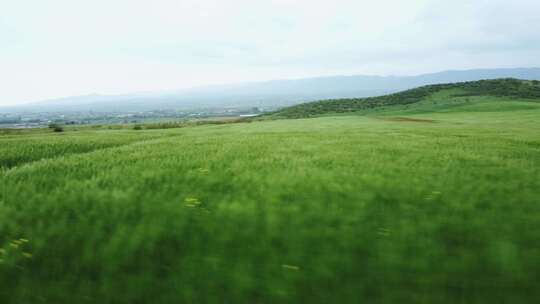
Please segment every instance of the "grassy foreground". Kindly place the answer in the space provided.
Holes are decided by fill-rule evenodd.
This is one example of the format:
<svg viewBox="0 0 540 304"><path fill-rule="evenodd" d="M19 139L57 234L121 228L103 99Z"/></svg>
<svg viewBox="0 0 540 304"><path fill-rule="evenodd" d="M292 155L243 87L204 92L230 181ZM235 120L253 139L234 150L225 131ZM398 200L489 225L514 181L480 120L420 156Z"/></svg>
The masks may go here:
<svg viewBox="0 0 540 304"><path fill-rule="evenodd" d="M381 116L342 116L162 130L83 131L48 134L0 136L0 303L533 303L540 298L540 104L524 102L502 102L466 104L436 113L406 110Z"/></svg>

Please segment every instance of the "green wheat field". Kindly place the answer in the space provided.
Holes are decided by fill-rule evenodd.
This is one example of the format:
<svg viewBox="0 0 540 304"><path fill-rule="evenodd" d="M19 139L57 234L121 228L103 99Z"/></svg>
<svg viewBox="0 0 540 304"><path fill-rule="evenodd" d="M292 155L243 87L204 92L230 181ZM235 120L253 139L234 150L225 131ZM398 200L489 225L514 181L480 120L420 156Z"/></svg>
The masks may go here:
<svg viewBox="0 0 540 304"><path fill-rule="evenodd" d="M0 136L0 303L534 303L540 296L540 99L486 96L460 96L452 89L429 95L420 102L348 112L318 113L298 119L275 119L279 113L244 123L201 125L166 129L150 128L141 130L96 128L68 129L58 134L49 130L3 131Z"/></svg>

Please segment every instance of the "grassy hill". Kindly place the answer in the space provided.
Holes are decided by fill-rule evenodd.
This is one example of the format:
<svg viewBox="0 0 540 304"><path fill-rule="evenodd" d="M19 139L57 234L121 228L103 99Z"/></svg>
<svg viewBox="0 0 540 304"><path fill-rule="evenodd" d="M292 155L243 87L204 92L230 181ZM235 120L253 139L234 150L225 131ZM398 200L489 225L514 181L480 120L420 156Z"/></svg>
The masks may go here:
<svg viewBox="0 0 540 304"><path fill-rule="evenodd" d="M423 105L427 102L442 108L446 106L458 105L464 102L471 103L483 99L477 97L497 97L511 99L527 99L540 100L540 81L528 81L513 79L498 79L496 80L485 80L479 81L425 86L394 94L377 97L367 98L345 99L326 100L301 104L283 109L279 111L266 115L266 118L301 118L340 113L359 112L368 113L376 111L386 110L390 107L399 106L414 106ZM435 111L438 107L431 107L429 111Z"/></svg>
<svg viewBox="0 0 540 304"><path fill-rule="evenodd" d="M369 100L388 103L365 111L371 115L337 115L307 119L289 119L165 129L121 130L67 130L61 134L45 130L0 134L0 303L429 303L536 303L540 295L540 104L528 94L536 91L536 84L512 80L499 81L515 90L505 91L484 89L495 82L427 87L388 97ZM338 109L337 103L330 101L318 104ZM352 106L365 103L350 100ZM410 96L402 101L395 96Z"/></svg>

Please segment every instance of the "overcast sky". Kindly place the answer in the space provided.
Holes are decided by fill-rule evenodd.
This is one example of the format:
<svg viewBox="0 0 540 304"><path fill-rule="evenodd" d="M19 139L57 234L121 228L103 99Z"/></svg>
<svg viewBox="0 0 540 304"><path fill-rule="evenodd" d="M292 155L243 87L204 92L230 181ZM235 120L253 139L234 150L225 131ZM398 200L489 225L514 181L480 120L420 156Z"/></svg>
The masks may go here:
<svg viewBox="0 0 540 304"><path fill-rule="evenodd" d="M369 0L274 0L91 0L0 0L0 105L13 104L65 96L95 93L109 94L176 89L199 85L290 78L352 74L404 75L452 69L507 67L540 67L540 0Z"/></svg>

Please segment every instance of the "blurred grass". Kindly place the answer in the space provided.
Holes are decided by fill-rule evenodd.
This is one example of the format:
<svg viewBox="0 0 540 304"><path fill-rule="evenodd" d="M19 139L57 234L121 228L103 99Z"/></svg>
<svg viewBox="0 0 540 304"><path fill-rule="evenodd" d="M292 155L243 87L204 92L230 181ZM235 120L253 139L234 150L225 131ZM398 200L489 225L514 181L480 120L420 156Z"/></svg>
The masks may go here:
<svg viewBox="0 0 540 304"><path fill-rule="evenodd" d="M428 303L535 303L540 297L540 107L498 101L488 104L463 105L450 111L409 113L406 108L383 116L345 116L194 127L180 129L93 131L13 136L0 136L0 160L4 168L0 176L0 303ZM434 120L430 123L386 119L390 116Z"/></svg>
<svg viewBox="0 0 540 304"><path fill-rule="evenodd" d="M161 137L165 134L154 132L147 132L143 134L137 134L118 130L114 131L103 131L99 132L93 131L66 132L57 134L50 131L46 132L40 128L35 130L28 130L24 135L0 135L2 146L0 149L0 168L5 169L35 161L58 157L64 157L71 154L84 153L106 148L121 146L135 142Z"/></svg>

